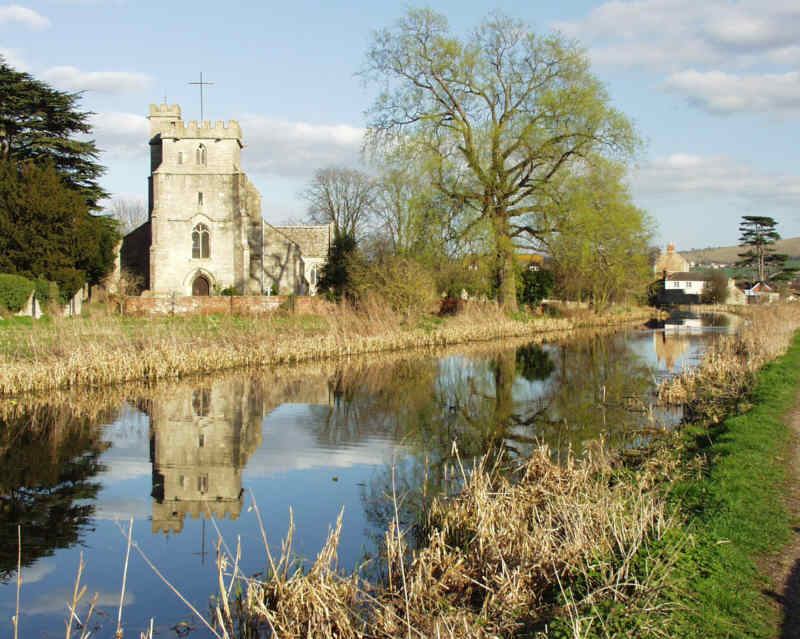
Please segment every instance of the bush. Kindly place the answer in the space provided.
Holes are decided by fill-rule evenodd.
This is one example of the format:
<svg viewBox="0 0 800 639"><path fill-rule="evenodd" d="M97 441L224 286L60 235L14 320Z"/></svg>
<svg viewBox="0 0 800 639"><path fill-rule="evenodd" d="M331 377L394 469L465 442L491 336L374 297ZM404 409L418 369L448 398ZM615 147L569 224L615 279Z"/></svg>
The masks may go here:
<svg viewBox="0 0 800 639"><path fill-rule="evenodd" d="M81 288L86 280L83 272L77 269L70 267L60 267L52 270L52 277L58 285L59 299L62 304L67 303Z"/></svg>
<svg viewBox="0 0 800 639"><path fill-rule="evenodd" d="M14 274L0 274L0 306L4 307L11 312L17 312L21 310L31 293L35 288L34 282L22 276Z"/></svg>
<svg viewBox="0 0 800 639"><path fill-rule="evenodd" d="M412 258L401 256L388 256L375 263L368 264L360 261L354 262L350 265L351 290L356 300L363 300L372 295L377 295L395 311L407 315L433 309L438 299L434 277L430 270Z"/></svg>
<svg viewBox="0 0 800 639"><path fill-rule="evenodd" d="M243 294L238 287L232 286L234 287L227 287L221 290L219 294L222 296L227 296L231 297L236 296L240 296Z"/></svg>
<svg viewBox="0 0 800 639"><path fill-rule="evenodd" d="M455 315L463 310L464 302L462 299L455 297L448 297L441 300L438 316L446 316Z"/></svg>
<svg viewBox="0 0 800 639"><path fill-rule="evenodd" d="M466 260L447 259L433 267L438 292L452 298L460 297L462 291L466 291L471 298L485 295L491 297L492 290L490 265L488 260L475 258L470 261Z"/></svg>
<svg viewBox="0 0 800 639"><path fill-rule="evenodd" d="M51 282L43 278L38 278L34 281L36 297L41 307L45 308L59 299L59 291L58 286L55 282Z"/></svg>
<svg viewBox="0 0 800 639"><path fill-rule="evenodd" d="M516 286L517 302L522 305L538 306L542 300L548 296L555 286L555 279L552 271L546 270L533 270L525 269L518 273Z"/></svg>

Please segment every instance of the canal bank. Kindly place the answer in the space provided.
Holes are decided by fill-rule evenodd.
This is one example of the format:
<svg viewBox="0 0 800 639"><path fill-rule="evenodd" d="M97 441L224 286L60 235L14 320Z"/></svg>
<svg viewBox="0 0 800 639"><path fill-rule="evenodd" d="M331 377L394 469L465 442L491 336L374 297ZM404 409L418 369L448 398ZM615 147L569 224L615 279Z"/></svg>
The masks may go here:
<svg viewBox="0 0 800 639"><path fill-rule="evenodd" d="M653 309L613 307L604 313L566 309L557 316L537 315L521 312L509 316L494 303L471 303L455 316L441 317L423 314L408 316L374 303L355 309L345 304L330 304L317 315L295 315L289 312L277 312L267 317L207 316L148 319L127 318L104 313L95 317L55 318L23 323L0 322L0 397L70 388L95 388L130 382L151 383L222 371L271 368L287 364L345 358L363 354L444 347L450 345L522 337L539 338L589 327L623 326L635 322L645 322L657 312Z"/></svg>

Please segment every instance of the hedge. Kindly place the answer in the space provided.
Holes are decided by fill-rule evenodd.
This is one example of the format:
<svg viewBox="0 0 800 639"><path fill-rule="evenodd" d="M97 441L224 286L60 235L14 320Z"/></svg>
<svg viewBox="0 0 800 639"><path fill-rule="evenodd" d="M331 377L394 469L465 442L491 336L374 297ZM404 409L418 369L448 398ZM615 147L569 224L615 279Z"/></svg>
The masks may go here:
<svg viewBox="0 0 800 639"><path fill-rule="evenodd" d="M34 282L22 276L14 274L0 274L0 305L11 312L17 312L21 310L31 293L35 288Z"/></svg>

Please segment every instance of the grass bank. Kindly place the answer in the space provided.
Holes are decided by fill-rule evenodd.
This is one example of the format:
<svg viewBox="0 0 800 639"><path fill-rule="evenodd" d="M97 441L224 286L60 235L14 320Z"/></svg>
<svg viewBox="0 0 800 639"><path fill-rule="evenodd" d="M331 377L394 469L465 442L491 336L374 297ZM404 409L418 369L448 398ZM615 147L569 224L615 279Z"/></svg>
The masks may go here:
<svg viewBox="0 0 800 639"><path fill-rule="evenodd" d="M670 487L669 497L687 517L688 531L692 538L676 556L676 576L686 604L675 617L675 636L694 637L775 637L777 624L763 591L765 585L759 578L754 560L757 556L775 551L789 540L791 528L783 500L786 472L784 457L788 434L784 417L794 403L800 383L800 339L799 335L784 356L762 368L755 377L753 389L738 403L752 402L753 407L745 413L731 416L718 423L695 425L685 430L683 453L684 462L697 467L698 477L685 477Z"/></svg>
<svg viewBox="0 0 800 639"><path fill-rule="evenodd" d="M492 304L469 306L465 312L447 319L428 316L407 318L373 303L357 312L344 306L332 306L319 315L293 315L280 312L266 317L210 316L137 319L108 315L71 319L58 318L37 322L0 321L0 396L59 389L96 387L128 382L169 380L202 373L251 367L264 368L282 364L414 348L436 348L453 344L569 331L581 327L620 324L650 317L651 309L614 312L599 315L583 311L564 317L520 315L509 317Z"/></svg>

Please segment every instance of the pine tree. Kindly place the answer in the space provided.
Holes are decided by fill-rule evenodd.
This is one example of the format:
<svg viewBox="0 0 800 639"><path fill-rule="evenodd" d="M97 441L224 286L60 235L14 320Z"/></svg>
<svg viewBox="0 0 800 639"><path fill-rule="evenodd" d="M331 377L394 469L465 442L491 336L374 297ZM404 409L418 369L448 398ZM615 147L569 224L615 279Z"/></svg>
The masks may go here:
<svg viewBox="0 0 800 639"><path fill-rule="evenodd" d="M739 229L741 235L739 239L741 247L749 247L747 251L738 254L741 260L737 262L737 266L753 268L757 275L757 281L765 281L770 275L770 270L774 273L778 272L777 279L783 279L789 276L791 271L784 268L784 263L788 258L788 255L775 253L774 245L781 235L776 231L777 221L770 217L764 216L743 216Z"/></svg>

